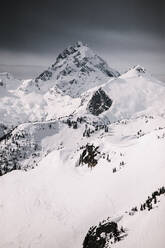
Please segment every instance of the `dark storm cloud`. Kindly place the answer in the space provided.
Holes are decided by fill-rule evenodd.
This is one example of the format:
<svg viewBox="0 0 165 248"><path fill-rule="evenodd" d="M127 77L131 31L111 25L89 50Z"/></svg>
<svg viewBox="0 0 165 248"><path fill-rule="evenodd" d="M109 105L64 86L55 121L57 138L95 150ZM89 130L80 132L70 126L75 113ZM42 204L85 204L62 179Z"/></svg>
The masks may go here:
<svg viewBox="0 0 165 248"><path fill-rule="evenodd" d="M6 64L6 70L10 69L9 65L36 65L36 74L38 71L38 65L46 67L53 63L58 53L69 45L78 40L82 40L95 50L113 66L118 69L127 67L129 65L138 63L143 65L157 73L164 73L165 55L165 0L68 0L25 0L17 0L13 1L3 1L0 6L0 70L4 70ZM15 71L22 70L22 67L15 66Z"/></svg>
<svg viewBox="0 0 165 248"><path fill-rule="evenodd" d="M0 23L1 31L0 48L10 49L20 51L29 51L33 52L43 50L43 52L50 52L56 47L61 47L61 43L66 43L78 36L77 30L82 30L84 33L93 29L111 31L127 31L146 32L160 37L161 39L164 35L164 28L165 18L164 20L165 5L163 0L142 0L93 0L68 0L70 1L62 0L57 1L55 0L26 0L5 2L1 10L1 19Z"/></svg>

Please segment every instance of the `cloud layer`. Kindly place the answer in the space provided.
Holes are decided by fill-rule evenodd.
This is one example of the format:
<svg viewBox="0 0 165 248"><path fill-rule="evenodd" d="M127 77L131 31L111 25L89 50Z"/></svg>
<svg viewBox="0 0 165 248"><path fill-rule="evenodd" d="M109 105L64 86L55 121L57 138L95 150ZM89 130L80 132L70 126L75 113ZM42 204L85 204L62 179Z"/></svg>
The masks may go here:
<svg viewBox="0 0 165 248"><path fill-rule="evenodd" d="M54 0L39 0L31 1L18 0L2 4L1 19L0 60L0 64L27 65L36 65L47 66L52 63L59 52L70 44L78 40L82 40L95 50L112 64L122 68L133 63L136 59L138 63L143 64L151 69L155 68L155 73L163 73L163 67L165 51L165 2L162 0L149 0L151 1L139 0L85 0L81 1L75 0L66 1L62 0L58 1Z"/></svg>

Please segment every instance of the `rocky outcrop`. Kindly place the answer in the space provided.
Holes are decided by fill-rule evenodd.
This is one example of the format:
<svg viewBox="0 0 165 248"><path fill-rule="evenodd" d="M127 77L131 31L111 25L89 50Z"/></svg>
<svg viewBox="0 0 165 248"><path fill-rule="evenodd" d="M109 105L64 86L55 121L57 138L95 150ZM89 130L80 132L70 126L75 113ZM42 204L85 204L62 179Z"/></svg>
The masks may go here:
<svg viewBox="0 0 165 248"><path fill-rule="evenodd" d="M110 108L112 104L112 101L101 88L97 90L94 94L89 102L88 107L89 112L94 115L98 116L99 115Z"/></svg>
<svg viewBox="0 0 165 248"><path fill-rule="evenodd" d="M123 239L126 235L126 233L123 227L119 228L117 223L116 222L107 220L106 222L105 220L101 222L100 223L98 226L92 226L85 237L83 244L83 248L101 248L112 247L110 246L117 242L118 242Z"/></svg>

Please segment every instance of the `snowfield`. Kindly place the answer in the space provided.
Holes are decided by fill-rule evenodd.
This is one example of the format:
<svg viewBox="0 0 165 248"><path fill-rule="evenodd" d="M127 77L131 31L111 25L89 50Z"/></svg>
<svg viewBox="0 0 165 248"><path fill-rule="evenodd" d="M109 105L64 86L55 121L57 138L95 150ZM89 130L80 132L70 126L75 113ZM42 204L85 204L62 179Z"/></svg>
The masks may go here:
<svg viewBox="0 0 165 248"><path fill-rule="evenodd" d="M159 242L159 247L164 247L164 228L165 221L163 207L165 203L165 199L162 197L157 205L151 212L140 212L135 216L130 216L125 213L135 205L139 205L156 189L164 185L165 161L164 151L165 143L165 139L158 139L156 135L161 135L165 130L149 130L153 129L152 125L160 124L160 120L156 123L155 119L148 123L143 122L145 118L137 121L133 120L128 124L116 124L108 134L101 138L99 132L95 138L91 137L87 141L82 140L82 144L88 142L100 145L102 152L108 153L112 156L110 164L106 159L100 158L98 164L95 168L91 169L86 166L75 167L77 156L74 149L77 145L72 132L77 132L76 137L80 136L79 131L71 130L68 134L66 131L58 137L59 141L63 143L64 148L50 152L38 165L38 167L27 172L21 171L14 171L2 177L0 181L1 230L1 234L0 247L42 247L82 247L84 237L90 226L108 217L114 217L123 216L122 221L123 225L128 228L128 237L120 244L116 244L116 248L123 243L124 247L144 247L155 247L155 243ZM138 139L134 130L138 130L139 126L143 128L146 134ZM160 230L159 234L154 232L155 238L151 234L152 230ZM69 143L69 133L74 140L73 144ZM120 169L120 161L124 160L125 165ZM114 173L112 171L115 166L118 172Z"/></svg>
<svg viewBox="0 0 165 248"><path fill-rule="evenodd" d="M137 66L121 75L111 68L98 56L85 45L77 42L75 45L65 50L59 56L53 65L36 79L17 82L17 86L11 88L7 86L16 79L6 74L0 75L0 104L0 164L0 247L5 248L115 248L165 248L165 242L165 152L165 85L154 78L144 68ZM117 223L118 227L124 234L119 233L116 240L114 236L105 231L98 234L98 229L112 222ZM89 229L93 226L97 227L93 245L87 240L88 246L84 241ZM105 245L95 246L98 241L106 241ZM75 78L76 82L68 83Z"/></svg>

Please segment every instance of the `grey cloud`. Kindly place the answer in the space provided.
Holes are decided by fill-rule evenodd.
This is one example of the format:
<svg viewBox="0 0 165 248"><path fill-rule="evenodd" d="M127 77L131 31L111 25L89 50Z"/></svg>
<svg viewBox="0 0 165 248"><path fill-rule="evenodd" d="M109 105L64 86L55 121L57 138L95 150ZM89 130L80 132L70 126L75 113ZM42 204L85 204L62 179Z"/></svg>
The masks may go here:
<svg viewBox="0 0 165 248"><path fill-rule="evenodd" d="M54 62L55 58L59 52L72 43L78 40L82 40L107 60L112 65L122 68L135 62L140 63L154 70L163 72L165 47L165 0L97 0L72 0L68 1L64 0L31 0L27 1L23 0L17 0L15 1L4 1L1 5L0 28L1 35L0 42L0 64L23 65L47 66Z"/></svg>
<svg viewBox="0 0 165 248"><path fill-rule="evenodd" d="M165 8L165 4L163 0L152 0L148 1L144 0L89 0L85 0L81 1L75 0L66 1L62 0L58 1L54 0L38 0L32 1L18 0L16 1L11 1L10 4L7 2L2 4L1 19L1 30L3 34L0 40L0 47L20 51L38 51L44 48L44 44L46 44L50 47L57 45L64 39L70 38L67 30L72 28L72 30L80 29L84 29L87 31L93 29L98 29L111 31L115 30L118 31L142 31L156 35L162 38L164 35L164 27L165 19L164 14Z"/></svg>

